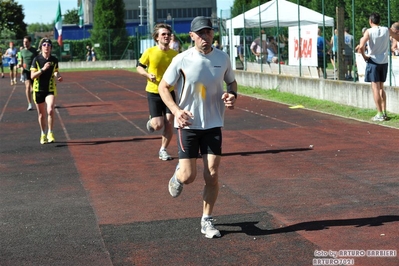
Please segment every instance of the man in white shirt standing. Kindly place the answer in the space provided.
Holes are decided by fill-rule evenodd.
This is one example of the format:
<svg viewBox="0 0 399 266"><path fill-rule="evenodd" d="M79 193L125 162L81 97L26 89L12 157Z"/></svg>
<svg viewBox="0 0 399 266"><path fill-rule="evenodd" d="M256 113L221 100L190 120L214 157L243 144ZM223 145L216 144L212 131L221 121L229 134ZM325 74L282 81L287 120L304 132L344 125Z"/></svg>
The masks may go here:
<svg viewBox="0 0 399 266"><path fill-rule="evenodd" d="M373 96L377 110L377 114L371 119L374 121L383 121L388 119L386 109L386 94L383 87L386 80L388 68L388 61L390 42L390 36L399 41L399 24L395 23L390 29L386 27L380 26L380 15L377 13L372 13L369 18L369 23L371 27L365 32L363 37L360 42L359 47L360 52L367 63L365 77L365 82L371 82L371 87L373 91ZM365 53L365 48L367 42L368 44L368 54Z"/></svg>

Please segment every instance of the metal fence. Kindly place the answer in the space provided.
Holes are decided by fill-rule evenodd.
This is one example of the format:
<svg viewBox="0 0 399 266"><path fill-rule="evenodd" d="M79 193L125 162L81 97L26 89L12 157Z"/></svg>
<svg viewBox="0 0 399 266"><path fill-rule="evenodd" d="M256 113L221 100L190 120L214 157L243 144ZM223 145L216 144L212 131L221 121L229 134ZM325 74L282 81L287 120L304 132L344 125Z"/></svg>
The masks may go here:
<svg viewBox="0 0 399 266"><path fill-rule="evenodd" d="M364 78L364 65L359 63L364 59L356 53L355 48L359 41L362 28L370 25L354 25L354 16L363 16L368 18L368 14L361 12L356 13L352 5L352 21L348 22L347 16L348 12L344 7L337 7L335 16L329 17L322 13L304 9L298 4L292 2L273 0L248 10L243 5L242 9L247 11L234 17L228 15L231 10L221 11L220 18L222 45L230 55L232 64L236 69L282 74L297 76L322 77L330 79L338 79L358 82ZM318 70L318 64L308 65L304 63L303 53L307 51L303 41L305 34L303 27L314 24L321 29L322 37L329 42L334 34L334 29L338 29L338 47L335 58L331 56L333 53L331 47L326 46L323 53L323 67L327 71L323 72ZM277 44L276 60L272 62L258 58L250 51L250 46L257 37L261 42L265 41L269 43L269 36L273 37ZM386 85L399 86L399 56L390 55L389 70ZM348 57L348 53L344 43L344 27L348 26L353 38L350 45L350 55L352 63L344 62ZM385 14L380 14L387 26L391 26L389 5ZM289 59L295 49L299 49L299 62L293 64ZM298 43L295 42L290 34L290 27L296 27ZM349 71L346 65L350 67Z"/></svg>

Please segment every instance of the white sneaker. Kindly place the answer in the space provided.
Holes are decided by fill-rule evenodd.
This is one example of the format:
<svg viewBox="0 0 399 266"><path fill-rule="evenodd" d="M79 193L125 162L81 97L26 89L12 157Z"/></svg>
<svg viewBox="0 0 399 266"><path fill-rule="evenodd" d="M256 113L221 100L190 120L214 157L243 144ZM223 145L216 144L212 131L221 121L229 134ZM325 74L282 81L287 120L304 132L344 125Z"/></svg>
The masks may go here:
<svg viewBox="0 0 399 266"><path fill-rule="evenodd" d="M372 122L373 121L381 122L385 120L383 116L379 116L378 114L376 115L372 118Z"/></svg>
<svg viewBox="0 0 399 266"><path fill-rule="evenodd" d="M221 237L220 231L214 227L212 218L208 218L204 220L201 220L201 233L205 234L205 237L210 238L217 237Z"/></svg>
<svg viewBox="0 0 399 266"><path fill-rule="evenodd" d="M30 102L28 105L27 111L28 109L28 111L33 110L32 104Z"/></svg>
<svg viewBox="0 0 399 266"><path fill-rule="evenodd" d="M176 197L178 197L181 193L183 189L183 184L177 181L176 177L176 173L179 168L179 163L178 163L175 170L174 174L171 178L168 185L168 189L171 196L175 198Z"/></svg>
<svg viewBox="0 0 399 266"><path fill-rule="evenodd" d="M159 159L164 160L162 161L172 160L172 157L168 154L166 150L162 150L160 151L159 152Z"/></svg>

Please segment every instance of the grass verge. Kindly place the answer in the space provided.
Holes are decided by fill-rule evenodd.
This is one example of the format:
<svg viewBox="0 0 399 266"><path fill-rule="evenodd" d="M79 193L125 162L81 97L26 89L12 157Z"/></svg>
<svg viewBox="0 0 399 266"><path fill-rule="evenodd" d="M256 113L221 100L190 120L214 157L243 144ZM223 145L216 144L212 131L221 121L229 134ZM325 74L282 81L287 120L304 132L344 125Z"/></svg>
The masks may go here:
<svg viewBox="0 0 399 266"><path fill-rule="evenodd" d="M399 115L395 114L388 114L390 120L382 122L372 122L371 118L376 114L376 110L372 109L364 109L345 105L339 104L324 100L319 100L304 96L300 96L285 92L281 92L277 89L271 89L267 90L260 88L255 88L242 86L238 86L239 94L255 97L261 99L277 102L293 106L300 105L307 109L330 114L371 123L377 123L386 126L397 128L399 128Z"/></svg>

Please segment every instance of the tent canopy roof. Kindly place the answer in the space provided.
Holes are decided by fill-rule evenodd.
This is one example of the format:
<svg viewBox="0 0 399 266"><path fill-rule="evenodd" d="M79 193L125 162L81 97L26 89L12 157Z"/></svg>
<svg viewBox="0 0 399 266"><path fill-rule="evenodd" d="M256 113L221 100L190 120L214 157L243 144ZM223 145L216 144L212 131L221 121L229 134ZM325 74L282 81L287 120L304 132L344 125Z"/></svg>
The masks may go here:
<svg viewBox="0 0 399 266"><path fill-rule="evenodd" d="M298 26L298 13L299 13L300 25L318 24L319 26L323 26L323 14L317 12L299 5L299 12L298 10L298 5L294 3L284 0L272 0L249 10L231 19L226 21L226 28L255 28L260 26L263 27L283 27ZM324 25L334 27L334 19L324 15ZM277 19L279 24L277 26Z"/></svg>

